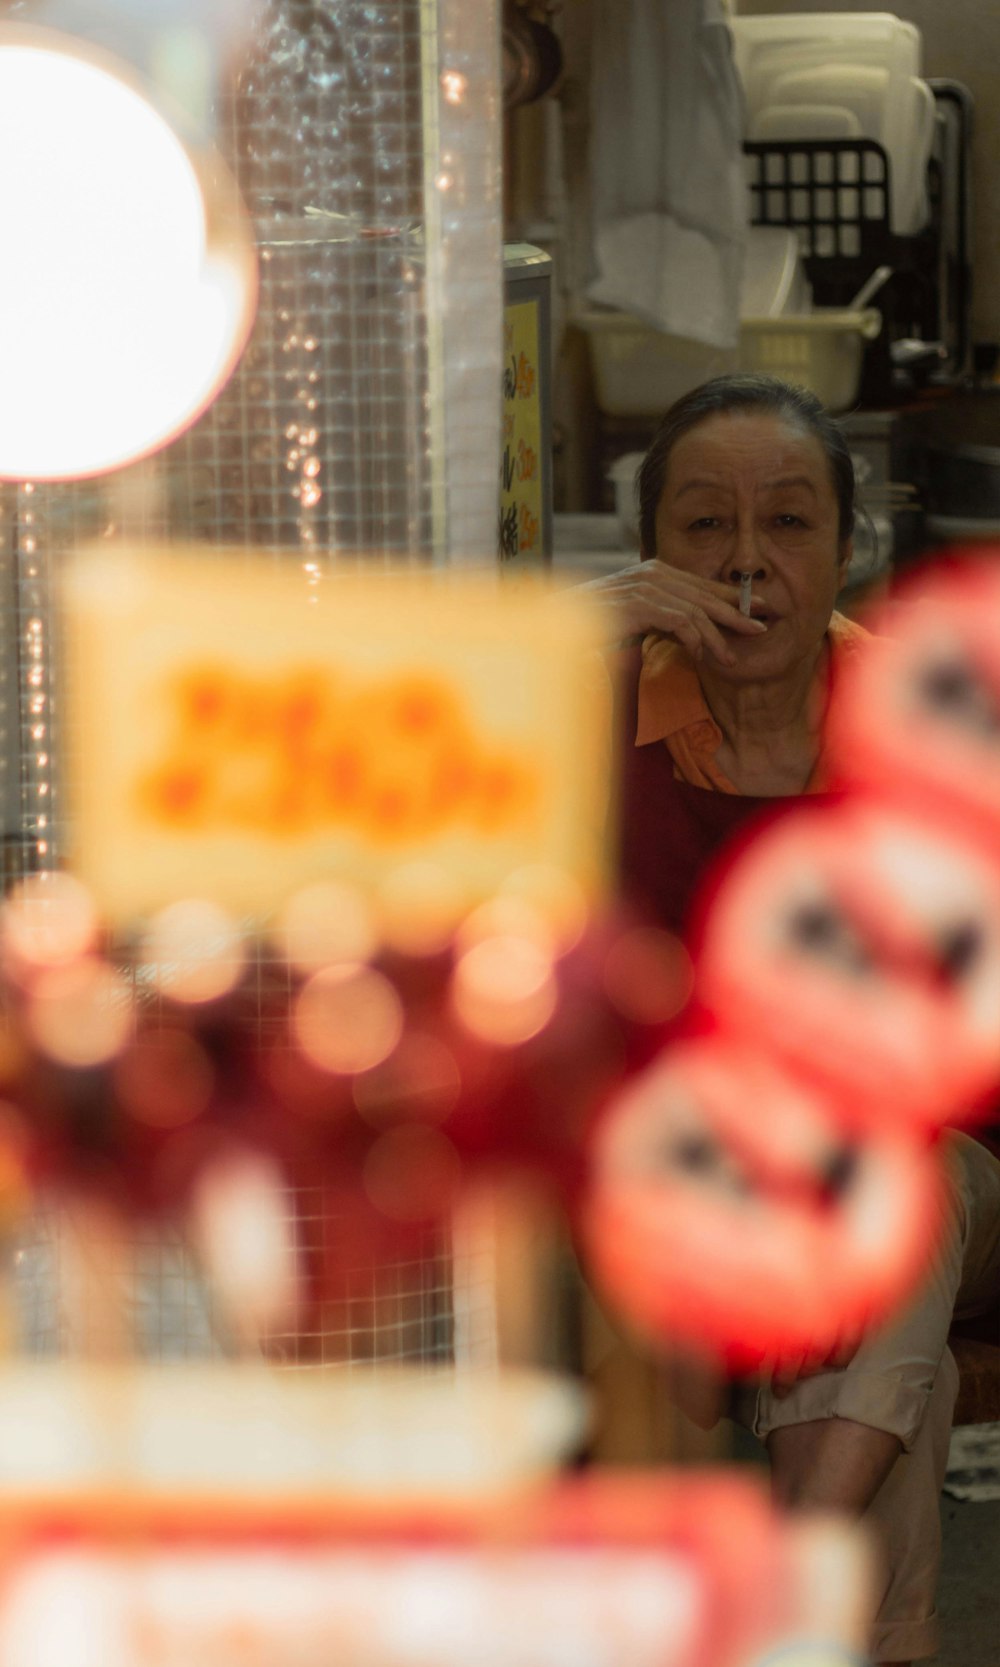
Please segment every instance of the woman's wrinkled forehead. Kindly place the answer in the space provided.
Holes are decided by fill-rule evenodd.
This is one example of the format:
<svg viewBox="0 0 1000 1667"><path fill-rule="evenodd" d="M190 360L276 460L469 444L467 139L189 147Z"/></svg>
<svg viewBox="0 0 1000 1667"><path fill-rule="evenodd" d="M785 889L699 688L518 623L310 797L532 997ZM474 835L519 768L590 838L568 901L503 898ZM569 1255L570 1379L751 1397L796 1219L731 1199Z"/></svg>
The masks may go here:
<svg viewBox="0 0 1000 1667"><path fill-rule="evenodd" d="M764 411L740 410L709 414L677 438L667 460L661 502L668 502L700 483L722 485L747 482L759 489L793 479L806 480L817 494L835 506L836 492L831 463L819 438L795 418Z"/></svg>

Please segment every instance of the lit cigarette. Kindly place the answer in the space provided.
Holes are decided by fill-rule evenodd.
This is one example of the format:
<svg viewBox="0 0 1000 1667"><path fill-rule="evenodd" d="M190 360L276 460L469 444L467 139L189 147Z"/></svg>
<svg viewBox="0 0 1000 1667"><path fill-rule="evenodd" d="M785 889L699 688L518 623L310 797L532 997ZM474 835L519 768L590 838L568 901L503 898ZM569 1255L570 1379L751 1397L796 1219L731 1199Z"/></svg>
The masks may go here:
<svg viewBox="0 0 1000 1667"><path fill-rule="evenodd" d="M742 572L739 577L740 583L739 611L746 617L750 617L751 599L752 573Z"/></svg>

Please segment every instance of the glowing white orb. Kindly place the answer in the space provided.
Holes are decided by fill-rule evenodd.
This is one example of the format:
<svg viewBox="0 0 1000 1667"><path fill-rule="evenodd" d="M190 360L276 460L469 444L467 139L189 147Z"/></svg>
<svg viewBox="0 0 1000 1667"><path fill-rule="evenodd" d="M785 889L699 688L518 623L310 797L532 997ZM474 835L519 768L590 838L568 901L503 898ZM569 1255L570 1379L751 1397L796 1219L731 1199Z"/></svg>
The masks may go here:
<svg viewBox="0 0 1000 1667"><path fill-rule="evenodd" d="M217 159L197 158L114 61L57 32L0 24L0 217L5 255L0 267L0 477L21 480L84 477L114 468L155 450L196 418L229 376L250 331L256 302L256 264L249 225L234 185Z"/></svg>

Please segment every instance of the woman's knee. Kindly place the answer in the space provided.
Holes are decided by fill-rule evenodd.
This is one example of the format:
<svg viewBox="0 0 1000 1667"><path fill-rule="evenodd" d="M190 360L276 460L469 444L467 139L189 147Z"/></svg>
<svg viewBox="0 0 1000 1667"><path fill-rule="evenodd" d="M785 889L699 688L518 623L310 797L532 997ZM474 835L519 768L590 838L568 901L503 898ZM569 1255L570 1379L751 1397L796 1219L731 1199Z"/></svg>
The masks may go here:
<svg viewBox="0 0 1000 1667"><path fill-rule="evenodd" d="M782 1426L770 1432L766 1444L771 1464L775 1498L784 1506L829 1508L860 1516L866 1511L903 1450L900 1439L889 1432L846 1419L832 1418Z"/></svg>

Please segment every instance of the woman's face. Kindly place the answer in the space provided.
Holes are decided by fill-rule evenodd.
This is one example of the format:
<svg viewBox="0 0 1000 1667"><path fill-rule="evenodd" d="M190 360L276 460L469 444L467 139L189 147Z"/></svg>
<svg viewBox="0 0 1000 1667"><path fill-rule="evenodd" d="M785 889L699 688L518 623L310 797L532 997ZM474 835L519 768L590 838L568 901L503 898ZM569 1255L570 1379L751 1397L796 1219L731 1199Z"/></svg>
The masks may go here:
<svg viewBox="0 0 1000 1667"><path fill-rule="evenodd" d="M672 449L656 518L656 556L668 564L708 579L737 584L741 571L753 574L754 613L766 620L768 631L754 636L723 630L728 646L737 658L735 667L725 666L705 650L717 675L739 683L779 678L816 659L851 555L850 540L840 541L837 503L829 463L819 439L786 418L758 412L732 412L708 417L682 437Z"/></svg>

